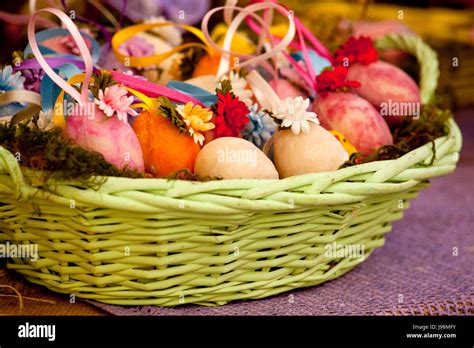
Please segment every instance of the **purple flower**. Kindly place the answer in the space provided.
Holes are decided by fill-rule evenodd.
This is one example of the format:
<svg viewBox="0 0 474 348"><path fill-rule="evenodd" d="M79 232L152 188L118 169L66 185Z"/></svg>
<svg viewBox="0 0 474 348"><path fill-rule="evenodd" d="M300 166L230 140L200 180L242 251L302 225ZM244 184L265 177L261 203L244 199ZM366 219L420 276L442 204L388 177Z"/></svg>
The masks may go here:
<svg viewBox="0 0 474 348"><path fill-rule="evenodd" d="M119 49L120 53L126 56L149 56L154 54L155 50L154 46L141 37L135 36L120 45Z"/></svg>
<svg viewBox="0 0 474 348"><path fill-rule="evenodd" d="M25 77L24 85L24 89L31 91L33 91L39 93L40 89L41 81L44 75L44 71L41 69L27 69L20 71L22 72L22 76Z"/></svg>

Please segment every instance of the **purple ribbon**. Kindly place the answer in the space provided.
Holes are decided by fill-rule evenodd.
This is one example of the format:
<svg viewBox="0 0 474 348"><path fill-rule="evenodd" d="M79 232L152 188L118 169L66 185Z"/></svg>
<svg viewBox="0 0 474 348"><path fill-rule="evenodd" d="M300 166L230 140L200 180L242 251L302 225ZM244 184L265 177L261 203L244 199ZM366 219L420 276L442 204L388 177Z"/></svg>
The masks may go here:
<svg viewBox="0 0 474 348"><path fill-rule="evenodd" d="M70 63L76 65L79 69L84 70L85 66L83 61L78 59L61 57L45 57L46 60L51 67L51 68L55 68L65 64ZM42 69L42 68L38 61L34 58L23 61L19 66L14 66L14 71L29 69ZM95 66L94 71L98 70Z"/></svg>

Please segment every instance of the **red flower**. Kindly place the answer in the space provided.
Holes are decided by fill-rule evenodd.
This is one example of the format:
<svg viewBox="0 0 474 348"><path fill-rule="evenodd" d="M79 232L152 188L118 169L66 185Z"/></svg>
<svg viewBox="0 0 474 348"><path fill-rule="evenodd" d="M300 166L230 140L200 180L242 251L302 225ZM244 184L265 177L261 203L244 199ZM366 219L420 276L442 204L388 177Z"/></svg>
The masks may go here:
<svg viewBox="0 0 474 348"><path fill-rule="evenodd" d="M215 109L216 114L215 123L216 126L215 131L215 137L223 137L230 136L237 137L241 131L249 121L247 114L250 112L245 103L244 103L230 93L223 94L219 92L217 92L218 97L217 106Z"/></svg>
<svg viewBox="0 0 474 348"><path fill-rule="evenodd" d="M367 65L378 60L378 53L373 44L372 40L369 38L364 36L360 36L359 38L350 37L347 42L342 45L336 50L335 55L335 60L336 64L345 66L350 65L356 63L360 63L364 65Z"/></svg>
<svg viewBox="0 0 474 348"><path fill-rule="evenodd" d="M324 71L316 77L317 85L317 89L318 93L322 93L344 89L349 88L355 88L360 87L360 83L358 81L354 81L346 80L347 73L347 69L342 66L335 66L332 71Z"/></svg>

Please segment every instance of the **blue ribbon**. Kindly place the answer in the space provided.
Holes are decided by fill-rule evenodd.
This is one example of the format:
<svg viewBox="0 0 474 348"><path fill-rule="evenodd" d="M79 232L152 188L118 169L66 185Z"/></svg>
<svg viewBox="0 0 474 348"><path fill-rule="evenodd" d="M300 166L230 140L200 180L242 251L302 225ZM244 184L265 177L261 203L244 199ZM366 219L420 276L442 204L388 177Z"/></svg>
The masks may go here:
<svg viewBox="0 0 474 348"><path fill-rule="evenodd" d="M47 29L39 32L35 34L38 45L40 52L44 55L54 55L58 57L71 58L78 59L78 56L74 55L60 54L53 50L47 47L40 44L41 42L55 37L62 36L66 36L70 34L67 29L59 28L52 29ZM91 42L91 54L93 63L96 64L100 58L100 46L98 42L88 34L81 32L81 35L86 38ZM24 57L26 57L33 53L29 44L25 48L24 53Z"/></svg>
<svg viewBox="0 0 474 348"><path fill-rule="evenodd" d="M57 86L47 74L42 79L40 87L40 91L42 102L42 109L45 113L53 108L57 98L62 90L59 86ZM66 80L67 80L73 76L81 73L81 71L78 67L73 64L65 64L52 70L55 72Z"/></svg>
<svg viewBox="0 0 474 348"><path fill-rule="evenodd" d="M217 102L217 95L210 93L203 89L193 85L184 82L172 80L168 82L167 87L178 91L183 93L196 99L205 105L209 107Z"/></svg>
<svg viewBox="0 0 474 348"><path fill-rule="evenodd" d="M308 52L311 62L316 74L319 75L326 67L330 67L331 66L331 62L325 58L319 55L313 50L308 50ZM298 61L304 60L304 56L302 52L298 51L292 55L292 58Z"/></svg>

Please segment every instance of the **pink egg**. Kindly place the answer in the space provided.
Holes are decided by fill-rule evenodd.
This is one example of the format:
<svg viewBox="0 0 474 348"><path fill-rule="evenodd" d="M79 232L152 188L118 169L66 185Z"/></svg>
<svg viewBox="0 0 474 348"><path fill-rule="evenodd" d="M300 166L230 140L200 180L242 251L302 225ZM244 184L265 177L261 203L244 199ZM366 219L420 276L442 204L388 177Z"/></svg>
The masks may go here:
<svg viewBox="0 0 474 348"><path fill-rule="evenodd" d="M359 81L361 86L354 90L357 94L368 101L377 108L386 120L388 124L393 125L399 124L404 116L419 116L420 107L420 93L419 88L413 79L406 73L398 67L382 61L378 61L367 65L355 64L350 67L348 71L347 79Z"/></svg>
<svg viewBox="0 0 474 348"><path fill-rule="evenodd" d="M76 143L83 148L101 153L105 160L121 169L127 166L131 169L140 171L144 171L144 162L141 147L138 139L130 125L114 116L110 117L105 116L103 112L92 104L90 110L76 111L71 114L67 119L66 135Z"/></svg>
<svg viewBox="0 0 474 348"><path fill-rule="evenodd" d="M347 92L329 92L322 95L319 95L313 104L313 111L317 113L319 119L323 127L329 130L336 130L343 134L348 140L352 144L361 152L366 155L370 154L379 147L385 145L393 144L393 140L388 126L375 108L366 100L353 93Z"/></svg>
<svg viewBox="0 0 474 348"><path fill-rule="evenodd" d="M72 38L68 35L63 35L65 36L58 36L45 40L41 42L41 45L46 47L54 51L59 54L69 54L67 55L75 54L71 48L66 44L64 40L68 39L69 44L71 44L75 46L75 44ZM92 46L91 42L86 38L84 36L84 40L89 50Z"/></svg>
<svg viewBox="0 0 474 348"><path fill-rule="evenodd" d="M46 47L60 54L72 54L71 50L63 43L61 41L65 37L61 36L57 36L59 37L54 37L43 41L42 40L41 45Z"/></svg>
<svg viewBox="0 0 474 348"><path fill-rule="evenodd" d="M276 79L278 80L274 80L270 81L270 84L279 97L280 99L284 99L288 97L294 98L300 96L307 97L303 95L302 91L298 89L294 86L288 81L283 79Z"/></svg>

